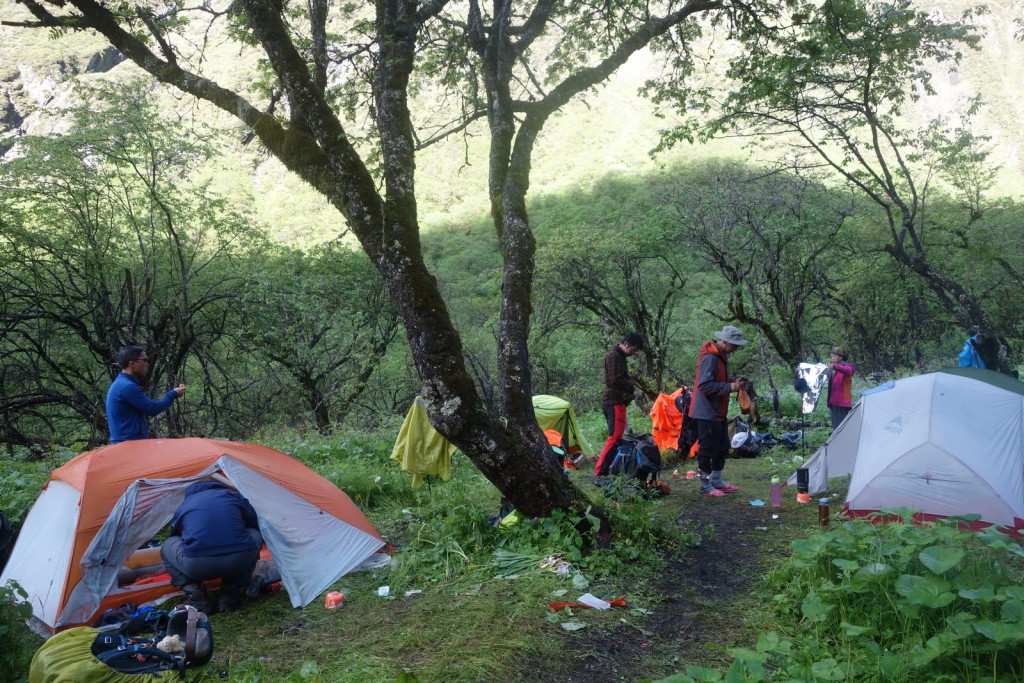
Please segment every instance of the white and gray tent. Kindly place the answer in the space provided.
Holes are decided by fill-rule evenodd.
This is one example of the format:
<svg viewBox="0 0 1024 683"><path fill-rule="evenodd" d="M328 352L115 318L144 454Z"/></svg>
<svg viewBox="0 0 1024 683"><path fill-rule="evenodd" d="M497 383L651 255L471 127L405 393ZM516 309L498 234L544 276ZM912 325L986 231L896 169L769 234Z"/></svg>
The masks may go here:
<svg viewBox="0 0 1024 683"><path fill-rule="evenodd" d="M846 509L854 514L890 508L909 508L935 518L977 513L983 522L1024 528L1024 383L1008 376L977 368L957 368L901 379L864 393L854 408L826 442L804 465L809 471L809 493L827 491L829 478L850 475ZM796 485L795 473L787 484Z"/></svg>

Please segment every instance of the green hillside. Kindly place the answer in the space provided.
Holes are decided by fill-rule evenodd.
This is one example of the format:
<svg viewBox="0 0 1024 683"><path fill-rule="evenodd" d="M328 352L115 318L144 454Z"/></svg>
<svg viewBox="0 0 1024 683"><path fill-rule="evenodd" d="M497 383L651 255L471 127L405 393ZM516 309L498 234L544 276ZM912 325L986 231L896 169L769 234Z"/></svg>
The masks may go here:
<svg viewBox="0 0 1024 683"><path fill-rule="evenodd" d="M778 153L769 148L745 147L738 141L680 149L653 160L648 155L658 142L659 130L672 126L674 114L658 110L636 91L663 67L647 53L640 54L612 76L606 85L564 109L545 129L534 166L531 193L532 197L588 188L607 174L653 172L675 162L728 155L763 161ZM989 11L977 20L985 33L979 52L968 54L960 71L936 65L936 94L922 99L914 115L923 125L937 116L954 114L972 94L981 93L985 103L974 122L976 132L993 137L993 162L1001 168L999 192L1019 197L1024 187L1024 99L1019 86L1024 80L1024 44L1014 36L1020 8L1005 0L988 4ZM61 110L74 100L73 84L103 78L126 79L138 71L131 63L121 63L102 74L89 72L90 62L101 62L104 46L97 38L71 33L52 40L44 31L27 31L0 26L0 101L8 100L7 114L0 121L0 150L12 144L20 133L36 133L60 128ZM225 160L214 168L220 185L248 199L275 240L301 244L335 238L345 230L331 208L252 144L241 148L242 129L206 104L170 96L165 103L187 117L228 127L234 132L225 148ZM482 125L425 149L419 154L417 179L424 229L458 227L486 216L486 166L482 161L487 144ZM215 35L208 38L203 74L231 88L242 82L248 58L232 53ZM932 11L954 16L969 7L970 3L946 1L928 4ZM0 15L5 22L30 16L11 0L1 0ZM709 62L705 76L709 82L720 82L722 60ZM705 45L708 54L728 54L729 46ZM289 208L298 205L305 207L300 215Z"/></svg>
<svg viewBox="0 0 1024 683"><path fill-rule="evenodd" d="M244 437L265 424L302 428L335 420L375 426L399 416L420 388L406 340L369 266L335 208L263 149L238 122L220 110L155 85L92 36L18 29L29 13L9 0L0 1L0 90L8 102L0 127L6 183L1 197L13 209L4 283L47 282L40 290L19 286L5 303L12 331L11 366L35 369L6 377L11 397L23 391L49 407L37 414L19 408L18 441L49 433L58 441L102 438L101 398L109 373L109 346L151 333L98 324L85 332L67 323L64 280L97 278L85 290L115 293L103 304L83 299L71 320L106 306L119 310L139 300L114 296L147 281L180 277L173 254L144 239L146 255L76 252L82 228L59 203L44 206L32 192L53 159L45 135L72 135L72 119L95 135L122 139L100 94L112 90L125 102L146 93L152 139L194 146L160 183L176 202L191 254L218 257L190 272L188 287L167 290L158 316L181 316L181 301L197 302L190 287L216 293L218 304L200 312L211 337L182 343L178 368L209 391L180 428ZM956 315L958 293L938 292L914 268L913 260L892 260L884 208L839 182L775 137L727 137L703 144L681 144L653 157L662 132L681 123L675 111L653 105L637 91L668 68L648 52L640 52L602 84L561 108L543 128L533 157L527 205L537 251L529 345L534 392L562 394L583 410L596 409L601 380L597 360L625 329L641 328L652 346L639 365L652 393L690 379L698 344L726 321L742 325L759 343L737 363L771 393L789 383L787 365L824 358L829 345L847 344L865 373L920 371L952 363L970 327ZM992 137L986 168L998 168L993 185L967 201L942 172L961 165L956 153L932 167L917 166L927 199L918 215L926 256L981 306L1014 357L1024 339L1024 306L1015 294L1024 284L1024 248L1019 230L1024 112L1018 91L1024 44L1013 36L1016 7L1004 1L980 16L981 50L967 55L960 70L934 64L934 91L903 111L903 123L924 126L938 116L954 116L977 90L986 99L971 123L973 133ZM486 188L488 131L479 120L462 132L423 147L416 159L417 208L424 253L466 350L467 364L488 408L497 410L497 340L503 270ZM199 72L263 104L267 96L252 79L256 55L215 30L189 39L206 50ZM711 37L695 43L695 85L727 93L726 57L738 55L736 45ZM23 322L45 300L60 343L36 349L41 329ZM18 254L50 249L76 274L57 276ZM119 217L125 224L87 226L122 241L138 231L137 214ZM424 88L413 101L414 120L424 125L438 104ZM934 17L958 14L967 6L947 2L932 9ZM345 125L357 141L366 124L359 110ZM64 376L55 379L42 356L60 355ZM374 361L329 368L332 357ZM82 193L94 192L85 173L76 175ZM326 334L309 334L307 321L323 322ZM144 187L119 188L146 203ZM107 179L120 178L114 159Z"/></svg>

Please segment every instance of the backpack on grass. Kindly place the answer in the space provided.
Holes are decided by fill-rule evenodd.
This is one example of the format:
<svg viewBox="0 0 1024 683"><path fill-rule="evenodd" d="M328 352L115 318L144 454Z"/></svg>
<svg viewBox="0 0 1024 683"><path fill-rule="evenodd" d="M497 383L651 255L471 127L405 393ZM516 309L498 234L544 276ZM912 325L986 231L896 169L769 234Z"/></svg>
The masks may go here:
<svg viewBox="0 0 1024 683"><path fill-rule="evenodd" d="M157 647L158 641L152 638L131 637L118 634L101 632L94 639L91 648L92 655L100 662L120 673L129 674L151 674L172 671L183 674L186 666L184 656L163 651Z"/></svg>
<svg viewBox="0 0 1024 683"><path fill-rule="evenodd" d="M207 615L188 605L180 605L169 611L142 608L127 615L119 630L103 632L93 627L79 627L66 630L49 639L36 653L32 661L29 678L30 683L154 683L161 681L184 679L186 667L202 666L211 659L213 652L213 635Z"/></svg>
<svg viewBox="0 0 1024 683"><path fill-rule="evenodd" d="M761 447L761 441L748 423L741 416L737 416L730 421L728 429L731 447L731 453L733 457L752 458L760 455Z"/></svg>
<svg viewBox="0 0 1024 683"><path fill-rule="evenodd" d="M184 645L184 652L185 666L194 667L206 664L212 657L214 644L212 631L206 614L189 605L180 605L170 612L164 636L173 636L177 635Z"/></svg>
<svg viewBox="0 0 1024 683"><path fill-rule="evenodd" d="M147 657L149 652L141 652L142 662L136 657L137 672L125 672L101 660L100 656L107 651L117 653L121 638L133 642L125 644L126 650L148 639L127 638L118 634L103 633L92 627L77 627L60 632L49 639L37 650L32 660L28 677L29 683L158 683L182 680L181 667L177 663L167 662L167 667L162 668L158 665L152 668L153 658ZM109 643L100 642L106 638L112 639ZM93 654L94 645L99 654ZM156 650L155 645L149 649ZM108 655L116 659L116 655Z"/></svg>
<svg viewBox="0 0 1024 683"><path fill-rule="evenodd" d="M662 465L662 460L660 451L655 443L651 434L636 435L628 432L621 438L619 447L610 467L611 475L623 475L628 479L635 479L646 485L658 478Z"/></svg>
<svg viewBox="0 0 1024 683"><path fill-rule="evenodd" d="M169 612L155 610L143 612L124 623L118 633L100 633L93 642L92 653L99 661L120 672L129 674L154 673L170 670L183 674L186 667L200 666L209 661L213 653L213 636L207 615L190 605L178 605ZM177 639L166 651L159 646L164 639ZM137 634L156 632L153 638L142 637Z"/></svg>

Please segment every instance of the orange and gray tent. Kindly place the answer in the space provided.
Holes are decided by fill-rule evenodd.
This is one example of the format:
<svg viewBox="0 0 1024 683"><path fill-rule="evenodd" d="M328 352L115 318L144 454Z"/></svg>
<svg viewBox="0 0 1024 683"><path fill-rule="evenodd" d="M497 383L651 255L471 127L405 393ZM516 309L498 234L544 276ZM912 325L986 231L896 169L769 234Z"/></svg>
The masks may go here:
<svg viewBox="0 0 1024 683"><path fill-rule="evenodd" d="M81 454L56 470L28 514L11 557L0 578L0 586L13 578L28 594L34 617L51 632L93 622L102 611L131 602L138 604L157 599L177 590L167 580L121 585L117 576L135 551L168 524L190 483L213 477L232 485L251 502L259 518L260 530L293 606L305 606L343 575L355 569L385 545L379 533L344 492L290 456L260 445L194 438L129 441Z"/></svg>

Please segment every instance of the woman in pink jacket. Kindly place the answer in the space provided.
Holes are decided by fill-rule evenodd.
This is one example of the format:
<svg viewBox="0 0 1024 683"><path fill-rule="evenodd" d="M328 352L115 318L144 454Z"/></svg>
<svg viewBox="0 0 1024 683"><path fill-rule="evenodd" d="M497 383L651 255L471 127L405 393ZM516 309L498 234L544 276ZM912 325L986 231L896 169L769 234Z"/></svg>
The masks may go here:
<svg viewBox="0 0 1024 683"><path fill-rule="evenodd" d="M843 421L852 408L852 376L854 372L854 365L847 363L847 353L843 347L835 347L831 353L829 388L827 403L830 415L833 430Z"/></svg>

